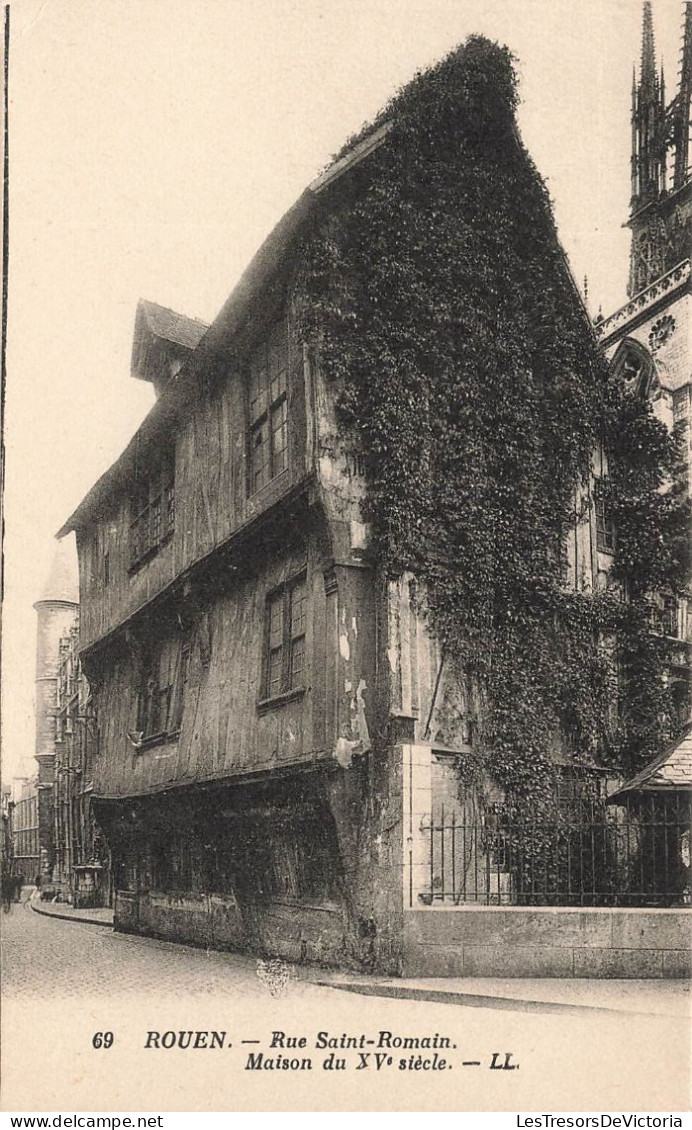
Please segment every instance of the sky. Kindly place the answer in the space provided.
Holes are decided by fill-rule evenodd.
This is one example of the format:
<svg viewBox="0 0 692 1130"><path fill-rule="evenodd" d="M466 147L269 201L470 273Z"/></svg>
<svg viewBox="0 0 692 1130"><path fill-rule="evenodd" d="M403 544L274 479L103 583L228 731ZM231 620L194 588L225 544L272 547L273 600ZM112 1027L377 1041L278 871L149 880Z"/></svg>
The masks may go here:
<svg viewBox="0 0 692 1130"><path fill-rule="evenodd" d="M2 684L2 780L34 772L35 611L54 548L54 535L96 479L117 457L153 403L150 387L129 377L135 310L141 296L211 322L264 237L348 137L371 119L400 86L475 32L508 45L517 57L521 100L518 118L522 137L551 193L559 233L579 285L588 277L589 308L607 314L624 303L630 233L623 226L629 203L630 97L633 64L641 52L641 0L88 0L14 0L10 7L10 279L5 420L6 459ZM669 99L676 82L683 0L652 0L658 58L665 61Z"/></svg>

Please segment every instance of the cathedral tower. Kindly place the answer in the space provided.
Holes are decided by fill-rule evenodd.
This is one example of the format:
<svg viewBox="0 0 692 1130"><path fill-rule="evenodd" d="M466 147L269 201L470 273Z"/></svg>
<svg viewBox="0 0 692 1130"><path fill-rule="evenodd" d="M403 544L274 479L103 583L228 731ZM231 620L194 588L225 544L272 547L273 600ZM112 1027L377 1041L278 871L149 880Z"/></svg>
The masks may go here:
<svg viewBox="0 0 692 1130"><path fill-rule="evenodd" d="M632 237L628 294L634 297L689 256L691 204L689 156L690 100L692 92L692 2L685 5L680 71L676 96L666 105L663 69L657 72L651 5L648 0L644 5L642 45L639 82L633 79L632 110L631 200L629 221Z"/></svg>
<svg viewBox="0 0 692 1130"><path fill-rule="evenodd" d="M675 424L682 433L689 483L691 394L690 351L692 320L690 288L690 242L692 235L692 178L689 165L690 147L690 102L692 91L692 0L684 4L679 73L675 97L666 105L663 71L657 69L651 2L644 2L641 56L638 79L635 71L632 95L632 119L631 198L628 224L632 232L628 294L630 302L597 324L597 331L607 355L651 400L656 413L671 429Z"/></svg>
<svg viewBox="0 0 692 1130"><path fill-rule="evenodd" d="M38 764L38 798L40 870L44 879L48 881L53 861L53 790L55 773L57 688L61 638L68 635L79 611L75 549L67 540L58 544L41 597L34 605L37 615L36 675L35 692L35 758Z"/></svg>
<svg viewBox="0 0 692 1130"><path fill-rule="evenodd" d="M650 400L657 417L681 435L688 491L692 480L692 449L690 439L692 412L692 382L691 365L692 313L690 246L692 231L692 180L689 164L690 102L692 91L692 1L684 4L680 61L675 98L667 104L663 70L657 71L651 2L644 2L641 58L638 79L635 72L632 94L631 202L628 223L632 233L628 293L630 302L595 326L610 363ZM684 592L653 595L660 614L653 624L664 635L675 640L670 675L678 692L680 721L687 721L689 710L690 665L692 660L692 604L688 587Z"/></svg>

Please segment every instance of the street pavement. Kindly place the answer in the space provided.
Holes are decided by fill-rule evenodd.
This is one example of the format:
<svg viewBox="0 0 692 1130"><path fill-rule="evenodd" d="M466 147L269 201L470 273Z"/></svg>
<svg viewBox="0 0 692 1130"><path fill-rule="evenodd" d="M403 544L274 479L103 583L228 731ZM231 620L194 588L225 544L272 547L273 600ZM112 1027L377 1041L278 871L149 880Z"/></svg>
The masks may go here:
<svg viewBox="0 0 692 1130"><path fill-rule="evenodd" d="M196 995L215 994L266 995L267 990L256 975L257 959L115 933L110 926L70 921L34 913L28 902L13 905L13 910L2 918L2 967L4 996L45 997L47 985L51 995L70 997L154 993L159 996L178 995L183 985L185 992Z"/></svg>
<svg viewBox="0 0 692 1130"><path fill-rule="evenodd" d="M304 967L300 971L300 980L364 995L457 1004L468 1007L489 1007L528 1012L563 1012L582 1009L691 1017L692 998L690 982L685 980L645 981L592 979L452 978L394 978ZM35 892L30 902L34 912L44 916L97 925L112 925L113 912L110 908L77 909L63 903L42 902ZM241 957L230 959L252 970L256 968L256 962ZM228 968L228 957L217 955L224 968ZM175 949L180 955L181 947L176 945Z"/></svg>
<svg viewBox="0 0 692 1130"><path fill-rule="evenodd" d="M256 1111L453 1111L457 1110L586 1111L677 1111L689 1108L690 1028L687 1015L653 1015L652 1003L683 999L684 987L632 982L627 991L640 1006L633 1012L502 1010L483 1001L404 1000L360 995L320 983L325 971L288 969L285 987L274 997L258 959L114 933L109 927L38 916L29 905L15 905L10 914L1 916L3 988L3 1110L34 1111L179 1110ZM162 1033L224 1031L223 1050L162 1047ZM280 1060L311 1064L300 1068L273 1066ZM412 1053L401 1041L428 1040ZM104 1048L102 1033L112 1032L112 1046ZM359 1069L361 1049L370 1058Z"/></svg>
<svg viewBox="0 0 692 1130"><path fill-rule="evenodd" d="M50 901L42 901L37 891L33 889L29 896L30 903L34 912L51 917L63 918L68 921L84 922L112 926L114 916L112 908L107 907L85 908L78 908L66 903L57 903Z"/></svg>

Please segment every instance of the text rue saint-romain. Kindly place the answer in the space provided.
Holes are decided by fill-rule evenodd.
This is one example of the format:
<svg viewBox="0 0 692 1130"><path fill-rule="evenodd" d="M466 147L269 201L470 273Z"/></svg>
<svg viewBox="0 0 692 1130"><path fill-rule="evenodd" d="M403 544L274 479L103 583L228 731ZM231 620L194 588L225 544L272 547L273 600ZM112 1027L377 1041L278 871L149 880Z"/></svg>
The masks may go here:
<svg viewBox="0 0 692 1130"><path fill-rule="evenodd" d="M510 1052L492 1051L480 1058L464 1058L452 1039L438 1032L415 1035L406 1035L382 1029L375 1033L334 1034L326 1030L310 1036L275 1030L267 1040L231 1038L226 1030L199 1030L161 1031L149 1030L144 1045L145 1049L221 1050L235 1047L245 1054L244 1070L296 1071L321 1070L370 1070L431 1071L450 1070L456 1067L510 1071L519 1069ZM303 1054L309 1051L329 1053L321 1056ZM351 1053L346 1057L338 1052Z"/></svg>

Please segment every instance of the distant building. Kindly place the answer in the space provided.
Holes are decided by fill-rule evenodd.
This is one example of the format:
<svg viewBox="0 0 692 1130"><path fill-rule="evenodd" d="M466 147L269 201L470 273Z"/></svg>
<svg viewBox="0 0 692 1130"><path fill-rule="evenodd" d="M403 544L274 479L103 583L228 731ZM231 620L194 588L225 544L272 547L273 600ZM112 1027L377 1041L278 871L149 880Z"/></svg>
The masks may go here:
<svg viewBox="0 0 692 1130"><path fill-rule="evenodd" d="M110 898L110 862L108 848L94 819L91 802L93 762L98 743L98 730L89 687L79 661L79 617L77 612L68 634L60 638L55 722L54 825L54 860L52 884L62 898L78 906L108 905Z"/></svg>
<svg viewBox="0 0 692 1130"><path fill-rule="evenodd" d="M38 844L38 860L37 873L41 874L43 884L51 886L55 861L55 833L54 792L56 777L58 688L60 664L60 642L73 629L78 613L78 590L73 548L69 540L60 543L56 549L41 597L34 605L37 614L35 706L35 758L38 764L37 788Z"/></svg>
<svg viewBox="0 0 692 1130"><path fill-rule="evenodd" d="M632 231L627 304L596 324L598 336L613 366L650 400L657 418L680 434L684 477L688 493L692 487L692 275L690 253L692 242L692 182L689 165L690 105L692 94L692 3L686 3L678 91L669 103L666 98L663 70L657 72L651 4L644 3L641 62L638 81L633 80L632 117L631 198L628 225ZM684 724L690 718L692 659L692 624L689 584L686 589L651 594L653 629L675 643L670 676L674 683L679 721Z"/></svg>
<svg viewBox="0 0 692 1130"><path fill-rule="evenodd" d="M637 774L609 796L608 803L625 809L629 837L637 836L644 846L640 856L646 861L641 878L646 882L651 896L664 900L661 893L673 883L678 887L684 905L692 905L692 876L690 854L692 783L692 721L680 737Z"/></svg>
<svg viewBox="0 0 692 1130"><path fill-rule="evenodd" d="M33 883L40 870L41 859L39 837L39 798L36 779L20 779L13 781L13 800L8 804L9 824L14 873L22 875L26 883Z"/></svg>
<svg viewBox="0 0 692 1130"><path fill-rule="evenodd" d="M12 839L11 818L14 805L12 799L10 786L3 786L0 801L0 847L2 871L3 875L12 874L14 870L14 847Z"/></svg>

